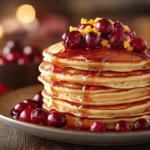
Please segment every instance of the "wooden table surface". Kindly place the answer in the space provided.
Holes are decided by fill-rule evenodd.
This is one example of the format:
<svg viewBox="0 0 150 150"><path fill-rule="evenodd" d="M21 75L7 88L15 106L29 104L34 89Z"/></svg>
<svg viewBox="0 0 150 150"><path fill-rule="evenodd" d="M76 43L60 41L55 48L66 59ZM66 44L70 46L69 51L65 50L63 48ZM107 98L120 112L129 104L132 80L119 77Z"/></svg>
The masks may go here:
<svg viewBox="0 0 150 150"><path fill-rule="evenodd" d="M99 146L81 145L73 144L58 142L44 139L29 135L21 132L9 127L0 121L0 150L150 150L150 143L134 145L118 146Z"/></svg>

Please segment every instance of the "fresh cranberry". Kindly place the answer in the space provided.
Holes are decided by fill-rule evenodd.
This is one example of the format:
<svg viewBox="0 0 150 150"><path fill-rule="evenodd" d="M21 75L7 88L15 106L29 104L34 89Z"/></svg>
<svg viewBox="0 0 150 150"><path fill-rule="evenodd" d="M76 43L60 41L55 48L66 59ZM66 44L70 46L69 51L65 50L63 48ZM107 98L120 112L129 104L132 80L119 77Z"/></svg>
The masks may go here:
<svg viewBox="0 0 150 150"><path fill-rule="evenodd" d="M9 63L13 63L17 62L17 61L21 55L21 53L17 51L12 51L6 55L6 59Z"/></svg>
<svg viewBox="0 0 150 150"><path fill-rule="evenodd" d="M32 123L44 125L47 125L47 119L48 113L39 108L37 109L35 109L31 114L31 119Z"/></svg>
<svg viewBox="0 0 150 150"><path fill-rule="evenodd" d="M25 56L23 56L19 58L17 62L19 65L24 65L30 62L30 61L29 57Z"/></svg>
<svg viewBox="0 0 150 150"><path fill-rule="evenodd" d="M114 26L114 31L119 31L124 32L125 31L124 26L121 22L116 22L112 25Z"/></svg>
<svg viewBox="0 0 150 150"><path fill-rule="evenodd" d="M90 128L91 131L103 131L103 132L107 131L107 125L104 123L98 121L94 121L96 122L93 122Z"/></svg>
<svg viewBox="0 0 150 150"><path fill-rule="evenodd" d="M15 107L13 111L16 113L20 114L23 110L30 108L31 107L27 104L23 102L19 102L21 103L18 103Z"/></svg>
<svg viewBox="0 0 150 150"><path fill-rule="evenodd" d="M132 41L136 36L136 35L135 31L131 30L130 31L126 32L128 31L125 31L125 34L129 36Z"/></svg>
<svg viewBox="0 0 150 150"><path fill-rule="evenodd" d="M110 33L114 32L114 28L112 23L106 19L103 19L99 20L96 24L96 29L103 34L112 34Z"/></svg>
<svg viewBox="0 0 150 150"><path fill-rule="evenodd" d="M54 112L50 114L49 113L47 121L49 126L60 127L64 127L66 124L68 119L67 118L65 114L58 112Z"/></svg>
<svg viewBox="0 0 150 150"><path fill-rule="evenodd" d="M2 94L6 93L9 89L7 85L3 83L0 83L0 94Z"/></svg>
<svg viewBox="0 0 150 150"><path fill-rule="evenodd" d="M113 47L122 48L124 45L124 41L126 41L130 38L123 32L117 31L119 32L115 32L109 36L108 40L111 46Z"/></svg>
<svg viewBox="0 0 150 150"><path fill-rule="evenodd" d="M0 65L7 64L7 61L5 57L1 55L0 56Z"/></svg>
<svg viewBox="0 0 150 150"><path fill-rule="evenodd" d="M140 119L138 119L138 120L134 122L133 127L134 130L139 130L150 129L150 121L146 119L142 118Z"/></svg>
<svg viewBox="0 0 150 150"><path fill-rule="evenodd" d="M89 27L93 28L93 25L89 24L80 24L80 26L79 24L77 28L81 30L82 30L88 26L91 26Z"/></svg>
<svg viewBox="0 0 150 150"><path fill-rule="evenodd" d="M23 49L23 54L27 56L32 59L35 55L40 55L40 51L39 48L38 48L34 46L25 46Z"/></svg>
<svg viewBox="0 0 150 150"><path fill-rule="evenodd" d="M133 49L141 52L145 50L147 47L147 45L146 41L140 38L135 38L135 39L131 41L131 45L133 48Z"/></svg>
<svg viewBox="0 0 150 150"><path fill-rule="evenodd" d="M66 31L62 36L61 40L63 44L64 46L65 44L66 38L69 33L69 31Z"/></svg>
<svg viewBox="0 0 150 150"><path fill-rule="evenodd" d="M117 131L131 131L132 129L130 123L127 122L123 120L119 121L117 124L116 122L115 129Z"/></svg>
<svg viewBox="0 0 150 150"><path fill-rule="evenodd" d="M31 122L31 114L34 109L29 109L31 108L27 109L24 109L26 110L22 111L19 117L19 120L30 122Z"/></svg>
<svg viewBox="0 0 150 150"><path fill-rule="evenodd" d="M38 107L38 103L35 101L31 99L27 99L23 101L25 103L29 105L30 106L32 106L30 107L34 109Z"/></svg>
<svg viewBox="0 0 150 150"><path fill-rule="evenodd" d="M91 32L85 35L85 46L88 48L97 48L101 46L102 37L98 35L98 34L94 32Z"/></svg>
<svg viewBox="0 0 150 150"><path fill-rule="evenodd" d="M43 59L44 58L40 55L37 55L33 57L33 62L36 63L41 63Z"/></svg>
<svg viewBox="0 0 150 150"><path fill-rule="evenodd" d="M39 92L34 96L33 100L37 102L38 103L38 107L40 107L41 108L43 104L43 97L41 93L43 93L41 91Z"/></svg>
<svg viewBox="0 0 150 150"><path fill-rule="evenodd" d="M83 43L83 38L82 34L78 31L73 31L71 32L67 35L65 43L65 47L68 49L75 49L81 47Z"/></svg>

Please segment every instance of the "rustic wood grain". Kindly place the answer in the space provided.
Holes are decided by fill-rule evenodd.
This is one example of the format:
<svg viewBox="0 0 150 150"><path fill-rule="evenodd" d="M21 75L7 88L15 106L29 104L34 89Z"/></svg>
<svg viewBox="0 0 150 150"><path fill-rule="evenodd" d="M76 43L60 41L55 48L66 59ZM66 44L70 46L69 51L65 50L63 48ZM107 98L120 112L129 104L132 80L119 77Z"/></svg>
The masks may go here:
<svg viewBox="0 0 150 150"><path fill-rule="evenodd" d="M7 126L3 123L0 120L0 150L150 150L150 143L134 145L118 146L97 146L85 145L81 145L66 143L58 142L44 139L29 135L16 130Z"/></svg>

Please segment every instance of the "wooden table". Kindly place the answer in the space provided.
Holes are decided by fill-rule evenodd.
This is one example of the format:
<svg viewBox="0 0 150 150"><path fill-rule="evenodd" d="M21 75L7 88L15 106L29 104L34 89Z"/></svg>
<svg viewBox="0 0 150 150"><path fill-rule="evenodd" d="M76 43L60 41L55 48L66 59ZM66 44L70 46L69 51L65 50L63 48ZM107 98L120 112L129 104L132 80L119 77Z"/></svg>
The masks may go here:
<svg viewBox="0 0 150 150"><path fill-rule="evenodd" d="M3 123L0 120L0 150L150 150L150 143L136 145L118 146L99 146L81 145L73 144L58 142L44 139L29 135L16 130L7 126Z"/></svg>

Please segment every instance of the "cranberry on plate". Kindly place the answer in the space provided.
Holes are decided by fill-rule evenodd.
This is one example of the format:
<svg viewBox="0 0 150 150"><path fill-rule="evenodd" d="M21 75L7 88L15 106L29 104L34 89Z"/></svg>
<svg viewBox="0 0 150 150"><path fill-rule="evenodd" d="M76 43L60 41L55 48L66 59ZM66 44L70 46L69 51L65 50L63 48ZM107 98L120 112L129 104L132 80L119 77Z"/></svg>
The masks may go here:
<svg viewBox="0 0 150 150"><path fill-rule="evenodd" d="M58 111L54 112L48 115L47 122L48 122L48 126L61 127L65 127L66 124L68 120L66 115L60 112L56 112Z"/></svg>
<svg viewBox="0 0 150 150"><path fill-rule="evenodd" d="M15 107L13 111L15 111L13 112L19 114L26 109L31 108L29 105L23 102L19 102L21 103L18 103Z"/></svg>
<svg viewBox="0 0 150 150"><path fill-rule="evenodd" d="M34 109L38 107L38 103L35 101L31 99L27 99L23 101L23 102L27 104L32 108Z"/></svg>
<svg viewBox="0 0 150 150"><path fill-rule="evenodd" d="M133 125L133 129L135 130L139 130L150 129L150 121L147 119L141 118L137 120L136 120Z"/></svg>
<svg viewBox="0 0 150 150"><path fill-rule="evenodd" d="M34 96L33 100L37 102L38 103L38 107L41 108L43 104L43 97L41 93L43 92L41 91L39 92Z"/></svg>
<svg viewBox="0 0 150 150"><path fill-rule="evenodd" d="M100 132L101 131L106 132L107 130L107 125L104 123L98 121L94 121L96 122L93 122L90 128L91 131L96 131Z"/></svg>
<svg viewBox="0 0 150 150"><path fill-rule="evenodd" d="M129 123L126 121L123 120L119 121L117 124L116 122L115 129L117 131L131 131L132 129L130 123Z"/></svg>

